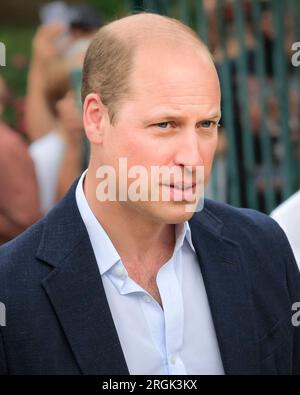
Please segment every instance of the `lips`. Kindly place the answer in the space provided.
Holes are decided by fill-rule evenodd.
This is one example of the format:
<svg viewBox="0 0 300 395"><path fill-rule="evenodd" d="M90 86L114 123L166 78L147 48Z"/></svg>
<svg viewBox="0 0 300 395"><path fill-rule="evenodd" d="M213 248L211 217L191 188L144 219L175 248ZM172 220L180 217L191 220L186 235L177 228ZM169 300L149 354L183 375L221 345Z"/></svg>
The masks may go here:
<svg viewBox="0 0 300 395"><path fill-rule="evenodd" d="M192 183L186 182L183 184L184 183L174 184L170 184L165 186L169 186L169 187L184 191L185 190L189 190L195 187L196 185L196 183Z"/></svg>
<svg viewBox="0 0 300 395"><path fill-rule="evenodd" d="M185 202L183 201L191 202L195 201L197 192L197 185L198 184L194 183L192 184L187 186L187 185L184 186L176 184L163 184L163 188L169 190L169 195L167 195L166 199L170 199L172 201Z"/></svg>

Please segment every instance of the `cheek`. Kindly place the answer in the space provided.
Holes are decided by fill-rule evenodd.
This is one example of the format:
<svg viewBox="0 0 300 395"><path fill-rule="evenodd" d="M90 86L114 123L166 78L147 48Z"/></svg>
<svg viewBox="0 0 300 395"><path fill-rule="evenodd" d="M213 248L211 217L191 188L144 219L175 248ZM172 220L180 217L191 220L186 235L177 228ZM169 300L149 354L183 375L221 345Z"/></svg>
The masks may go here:
<svg viewBox="0 0 300 395"><path fill-rule="evenodd" d="M123 136L119 136L116 148L118 152L118 156L126 157L128 161L128 164L132 166L137 165L143 165L147 167L155 162L160 163L161 159L158 150L157 144L151 144L151 141L144 136L140 133L136 132L136 133L133 132L131 133L126 132L121 134Z"/></svg>
<svg viewBox="0 0 300 395"><path fill-rule="evenodd" d="M209 171L212 165L217 146L218 139L216 138L205 145L203 150L202 151L202 157L205 168Z"/></svg>
<svg viewBox="0 0 300 395"><path fill-rule="evenodd" d="M213 159L217 148L218 142L218 136L211 145L210 149L209 153L210 151L210 155L212 161Z"/></svg>

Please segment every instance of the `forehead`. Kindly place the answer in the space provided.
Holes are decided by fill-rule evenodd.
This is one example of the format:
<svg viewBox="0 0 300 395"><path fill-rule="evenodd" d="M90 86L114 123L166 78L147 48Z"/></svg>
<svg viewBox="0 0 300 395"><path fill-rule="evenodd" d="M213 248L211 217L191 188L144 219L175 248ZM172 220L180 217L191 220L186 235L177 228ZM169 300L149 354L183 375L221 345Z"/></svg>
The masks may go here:
<svg viewBox="0 0 300 395"><path fill-rule="evenodd" d="M135 54L130 84L133 97L137 100L149 101L147 103L158 101L178 105L183 104L198 105L204 102L218 105L220 98L220 89L218 77L212 61L207 52L199 46L193 44L179 45L174 41L171 40L166 42L162 41L148 42L142 47L137 50Z"/></svg>

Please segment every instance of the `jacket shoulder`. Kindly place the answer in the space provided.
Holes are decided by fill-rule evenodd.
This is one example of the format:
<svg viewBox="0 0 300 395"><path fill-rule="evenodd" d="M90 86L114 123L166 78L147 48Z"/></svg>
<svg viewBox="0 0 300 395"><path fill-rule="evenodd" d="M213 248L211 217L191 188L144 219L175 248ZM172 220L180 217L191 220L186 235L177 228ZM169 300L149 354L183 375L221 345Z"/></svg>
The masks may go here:
<svg viewBox="0 0 300 395"><path fill-rule="evenodd" d="M205 216L209 216L220 226L222 235L226 238L239 243L248 251L252 248L258 251L268 252L269 256L275 254L291 256L291 248L285 233L276 221L269 216L265 214L252 209L244 208L237 208L227 204L206 199L204 207ZM201 221L201 213L197 213L199 221Z"/></svg>
<svg viewBox="0 0 300 395"><path fill-rule="evenodd" d="M28 228L14 239L0 246L0 266L2 262L3 263L2 259L6 257L16 257L21 254L23 257L26 252L33 250L38 247L46 218L46 216Z"/></svg>
<svg viewBox="0 0 300 395"><path fill-rule="evenodd" d="M5 284L9 289L9 284L16 279L22 279L27 282L31 278L34 282L35 272L34 268L37 268L35 255L38 249L45 220L44 218L33 225L24 232L14 239L0 246L0 277L2 286L0 292L5 291Z"/></svg>
<svg viewBox="0 0 300 395"><path fill-rule="evenodd" d="M231 230L234 225L238 225L239 229L249 229L267 231L274 231L281 234L283 232L278 223L269 216L263 213L253 209L245 208L239 208L232 206L228 204L222 203L207 199L205 202L204 210L210 215L213 216L223 223L225 227L225 232Z"/></svg>

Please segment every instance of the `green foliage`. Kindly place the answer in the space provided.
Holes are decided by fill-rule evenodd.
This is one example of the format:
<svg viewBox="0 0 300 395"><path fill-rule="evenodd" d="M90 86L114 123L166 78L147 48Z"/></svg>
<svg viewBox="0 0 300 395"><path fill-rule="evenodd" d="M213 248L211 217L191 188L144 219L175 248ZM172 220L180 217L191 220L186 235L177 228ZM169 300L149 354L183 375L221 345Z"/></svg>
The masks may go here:
<svg viewBox="0 0 300 395"><path fill-rule="evenodd" d="M131 0L100 0L102 1L96 0L89 0L88 3L92 5L106 20L110 20L118 18L123 16L129 13L130 11Z"/></svg>
<svg viewBox="0 0 300 395"><path fill-rule="evenodd" d="M12 94L12 98L24 97L26 90L26 82L31 50L31 44L35 29L33 28L5 26L0 26L0 41L4 43L6 48L6 66L0 68L0 72L4 77ZM16 110L13 105L10 105L5 108L4 117L5 121L15 128L16 125Z"/></svg>
<svg viewBox="0 0 300 395"><path fill-rule="evenodd" d="M25 90L26 75L31 51L31 44L35 29L33 28L21 28L6 26L0 26L0 41L4 43L6 47L6 67L1 67L1 73L3 74L9 85L16 93L21 95L24 94ZM23 68L20 63L20 67L18 70L18 62L21 63L21 59L18 59L19 54L25 56Z"/></svg>

